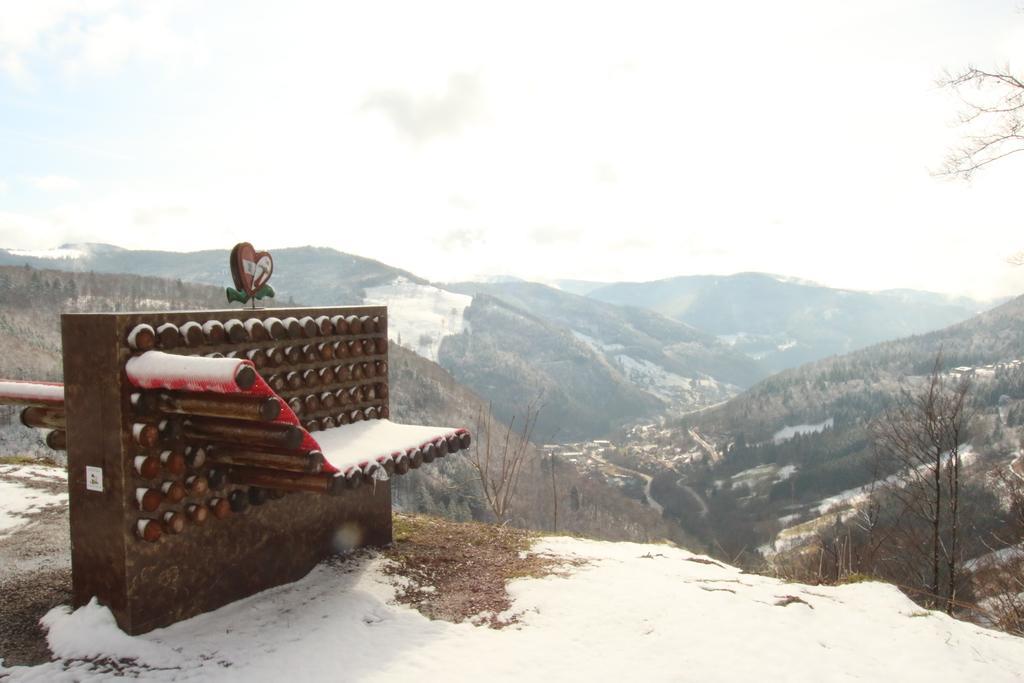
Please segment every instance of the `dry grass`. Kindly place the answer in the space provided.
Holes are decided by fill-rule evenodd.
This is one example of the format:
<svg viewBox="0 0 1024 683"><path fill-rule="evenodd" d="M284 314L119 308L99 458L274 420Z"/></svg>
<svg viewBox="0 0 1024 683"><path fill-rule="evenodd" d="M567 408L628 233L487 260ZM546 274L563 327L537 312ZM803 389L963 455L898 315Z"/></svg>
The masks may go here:
<svg viewBox="0 0 1024 683"><path fill-rule="evenodd" d="M407 579L397 594L398 602L412 606L429 618L460 622L466 620L493 628L500 628L517 622L519 615L509 613L511 601L505 586L510 579L525 577L540 577L558 573L568 565L580 566L580 561L530 553L530 548L537 535L521 529L477 523L458 523L429 516L396 514L394 518L394 543L384 554L392 563L388 573Z"/></svg>

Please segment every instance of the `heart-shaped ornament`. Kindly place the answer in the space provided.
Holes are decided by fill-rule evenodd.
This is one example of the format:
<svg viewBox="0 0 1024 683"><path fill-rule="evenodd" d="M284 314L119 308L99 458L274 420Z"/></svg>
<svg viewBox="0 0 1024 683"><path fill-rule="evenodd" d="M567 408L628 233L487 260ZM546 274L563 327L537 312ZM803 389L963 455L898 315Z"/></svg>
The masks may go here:
<svg viewBox="0 0 1024 683"><path fill-rule="evenodd" d="M231 267L232 277L236 288L244 292L251 297L263 287L269 280L273 271L273 261L269 252L257 252L253 246L247 242L236 244L231 253Z"/></svg>

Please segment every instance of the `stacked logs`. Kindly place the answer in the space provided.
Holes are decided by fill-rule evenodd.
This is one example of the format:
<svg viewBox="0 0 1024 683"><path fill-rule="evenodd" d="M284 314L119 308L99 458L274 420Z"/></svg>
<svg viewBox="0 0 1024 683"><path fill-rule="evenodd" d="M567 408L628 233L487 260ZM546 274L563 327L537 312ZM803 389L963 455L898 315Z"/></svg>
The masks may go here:
<svg viewBox="0 0 1024 683"><path fill-rule="evenodd" d="M285 399L306 430L312 432L365 420L389 418L387 377L388 373L386 319L379 315L298 316L273 317L186 322L178 327L169 322L155 327L145 324L138 325L128 333L128 345L133 351L159 350L190 355L248 359L273 390Z"/></svg>
<svg viewBox="0 0 1024 683"><path fill-rule="evenodd" d="M389 418L386 320L381 316L257 317L134 326L127 334L127 345L135 354L154 349L176 354L247 359L279 397L158 390L139 391L130 398L135 417L132 433L138 452L133 461L138 482L136 497L141 514L136 530L140 538L153 542L163 535L181 533L190 524L199 525L235 514L295 491L337 495L394 474L402 474L469 445L469 433L462 432L350 467L343 473L326 472L322 453L300 448L304 431L313 432L359 421ZM299 419L301 428L279 421L283 400Z"/></svg>

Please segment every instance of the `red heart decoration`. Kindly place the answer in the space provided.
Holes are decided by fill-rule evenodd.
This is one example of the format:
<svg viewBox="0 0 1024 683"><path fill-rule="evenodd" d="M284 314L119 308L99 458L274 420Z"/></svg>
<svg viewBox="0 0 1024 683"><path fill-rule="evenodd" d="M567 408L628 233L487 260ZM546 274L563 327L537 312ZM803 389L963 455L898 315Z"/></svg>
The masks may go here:
<svg viewBox="0 0 1024 683"><path fill-rule="evenodd" d="M253 246L247 242L236 244L231 253L231 267L232 277L236 288L243 291L251 297L270 280L273 270L273 261L269 251L257 252Z"/></svg>

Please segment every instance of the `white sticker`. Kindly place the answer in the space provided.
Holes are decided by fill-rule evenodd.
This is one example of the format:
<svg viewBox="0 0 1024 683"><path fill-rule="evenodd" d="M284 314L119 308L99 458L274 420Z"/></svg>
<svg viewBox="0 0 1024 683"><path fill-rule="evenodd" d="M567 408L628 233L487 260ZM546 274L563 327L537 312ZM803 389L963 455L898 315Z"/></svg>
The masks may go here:
<svg viewBox="0 0 1024 683"><path fill-rule="evenodd" d="M86 466L86 486L87 490L101 492L103 491L103 473L101 467L90 466Z"/></svg>

